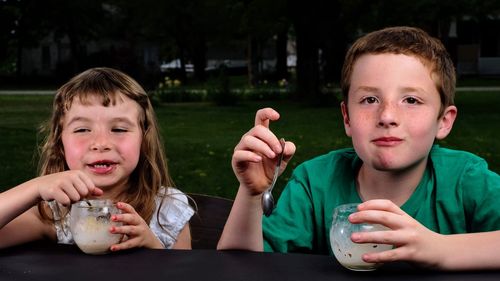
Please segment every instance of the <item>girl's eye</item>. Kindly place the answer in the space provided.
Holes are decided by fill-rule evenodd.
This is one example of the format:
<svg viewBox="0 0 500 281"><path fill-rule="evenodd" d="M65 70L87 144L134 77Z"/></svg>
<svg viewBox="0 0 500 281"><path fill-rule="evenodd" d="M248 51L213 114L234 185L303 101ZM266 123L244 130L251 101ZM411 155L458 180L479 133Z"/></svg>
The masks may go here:
<svg viewBox="0 0 500 281"><path fill-rule="evenodd" d="M119 133L127 132L128 130L124 128L114 128L113 127L112 132Z"/></svg>
<svg viewBox="0 0 500 281"><path fill-rule="evenodd" d="M372 96L368 97L366 97L360 102L368 104L372 104L377 102L377 98Z"/></svg>
<svg viewBox="0 0 500 281"><path fill-rule="evenodd" d="M75 133L80 133L89 132L90 130L86 128L78 128L73 131Z"/></svg>

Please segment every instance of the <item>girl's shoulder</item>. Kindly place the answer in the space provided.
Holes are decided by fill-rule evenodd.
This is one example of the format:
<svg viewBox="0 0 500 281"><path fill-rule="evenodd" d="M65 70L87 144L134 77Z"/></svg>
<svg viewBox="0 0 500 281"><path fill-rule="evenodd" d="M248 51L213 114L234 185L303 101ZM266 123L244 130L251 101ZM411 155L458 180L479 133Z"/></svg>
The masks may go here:
<svg viewBox="0 0 500 281"><path fill-rule="evenodd" d="M151 229L163 244L166 248L170 248L174 245L178 235L188 222L194 213L194 210L189 203L187 195L178 189L171 187L162 187L159 191L156 197L156 210L155 215L153 215L149 224Z"/></svg>
<svg viewBox="0 0 500 281"><path fill-rule="evenodd" d="M188 204L188 197L185 193L174 187L161 187L156 197L158 199L156 200L170 199L177 200L185 204Z"/></svg>

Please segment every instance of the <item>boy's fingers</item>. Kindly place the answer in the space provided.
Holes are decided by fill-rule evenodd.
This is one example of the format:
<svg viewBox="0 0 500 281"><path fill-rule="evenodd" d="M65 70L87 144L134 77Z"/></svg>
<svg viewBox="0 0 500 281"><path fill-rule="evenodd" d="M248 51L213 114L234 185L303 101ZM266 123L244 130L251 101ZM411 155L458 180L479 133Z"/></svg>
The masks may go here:
<svg viewBox="0 0 500 281"><path fill-rule="evenodd" d="M258 154L251 151L243 150L235 150L233 154L233 162L235 162L238 166L242 164L246 164L246 162L250 162L257 163L262 161L262 157Z"/></svg>
<svg viewBox="0 0 500 281"><path fill-rule="evenodd" d="M280 116L278 112L271 108L264 108L257 111L255 119L255 126L261 125L267 127L268 129L269 125L269 121L273 121L278 120Z"/></svg>
<svg viewBox="0 0 500 281"><path fill-rule="evenodd" d="M286 163L290 162L289 161L293 156L296 150L295 144L293 142L287 141L285 147L285 149L283 157L283 161Z"/></svg>

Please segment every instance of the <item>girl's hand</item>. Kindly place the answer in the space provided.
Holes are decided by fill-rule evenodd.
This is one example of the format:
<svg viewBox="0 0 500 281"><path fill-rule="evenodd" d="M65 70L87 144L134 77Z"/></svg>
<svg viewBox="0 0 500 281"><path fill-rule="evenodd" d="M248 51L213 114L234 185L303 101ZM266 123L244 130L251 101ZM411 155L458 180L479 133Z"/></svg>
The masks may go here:
<svg viewBox="0 0 500 281"><path fill-rule="evenodd" d="M352 241L356 243L377 243L394 245L394 249L378 253L374 253L364 254L362 258L365 262L376 263L383 263L395 261L405 261L414 262L420 265L433 268L440 267L440 262L444 261L443 255L446 255L446 242L443 235L433 232L421 224L403 211L395 204L389 200L371 200L363 203L358 206L359 212L350 215L349 220L353 223L360 223L364 222L369 223L380 224L390 228L392 230L373 232L353 233L351 237Z"/></svg>
<svg viewBox="0 0 500 281"><path fill-rule="evenodd" d="M111 246L111 251L116 251L138 247L143 247L155 249L164 249L163 245L151 230L145 221L135 210L131 205L123 202L119 202L115 205L122 211L122 214L113 215L111 219L116 222L122 222L123 226L112 226L110 232L116 234L122 234L125 238L122 242Z"/></svg>
<svg viewBox="0 0 500 281"><path fill-rule="evenodd" d="M270 121L275 121L279 119L279 113L270 108L265 108L257 111L255 119L255 126L243 136L235 148L232 159L232 164L233 170L241 185L246 187L251 195L256 195L260 194L268 188L272 180L275 166L278 160L278 156L282 151L279 140L269 128ZM292 157L295 151L295 145L291 142L286 142L283 160L281 166L281 172L285 169L288 162Z"/></svg>
<svg viewBox="0 0 500 281"><path fill-rule="evenodd" d="M90 178L86 174L79 170L71 170L42 176L31 180L28 183L35 186L41 199L46 201L55 200L63 205L67 206L74 202L78 201L90 195L99 196L103 194L102 190L96 187Z"/></svg>

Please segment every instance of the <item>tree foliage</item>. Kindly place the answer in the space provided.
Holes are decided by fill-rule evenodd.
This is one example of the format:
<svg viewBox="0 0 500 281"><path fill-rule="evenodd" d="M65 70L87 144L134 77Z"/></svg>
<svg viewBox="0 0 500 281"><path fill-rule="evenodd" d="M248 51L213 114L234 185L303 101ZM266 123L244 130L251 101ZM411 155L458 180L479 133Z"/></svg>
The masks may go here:
<svg viewBox="0 0 500 281"><path fill-rule="evenodd" d="M275 79L289 78L286 62L286 42L289 37L296 40L297 54L296 85L298 98L322 102L324 86L337 83L345 51L351 42L364 33L387 26L402 25L418 26L439 37L450 47L454 45L453 38L449 38L450 23L466 16L479 25L490 20L492 15L500 14L499 0L421 0L415 1L393 0L300 0L296 1L288 0L192 0L188 1L172 0L156 1L104 0L48 0L44 1L28 0L5 0L0 3L0 74L21 72L22 60L21 49L38 46L48 37L59 43L66 42L70 45L71 59L64 65L59 65L59 71L69 76L88 67L100 64L120 67L137 76L148 75L140 62L142 56L136 51L145 46L154 46L159 48L160 59L167 61L180 58L183 72L187 63L193 63L196 79L203 81L206 77L207 50L232 48L247 56L249 83L254 84L265 76L258 64L262 61L264 46L274 46L277 59L276 73L271 77ZM89 42L119 42L96 54L91 53L86 48Z"/></svg>

